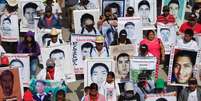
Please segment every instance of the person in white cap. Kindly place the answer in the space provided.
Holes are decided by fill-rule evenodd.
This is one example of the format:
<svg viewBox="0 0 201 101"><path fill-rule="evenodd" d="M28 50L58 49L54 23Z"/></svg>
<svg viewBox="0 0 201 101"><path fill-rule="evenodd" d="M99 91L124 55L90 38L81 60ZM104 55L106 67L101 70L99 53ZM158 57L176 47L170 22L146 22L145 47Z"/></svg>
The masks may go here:
<svg viewBox="0 0 201 101"><path fill-rule="evenodd" d="M96 47L92 49L91 53L91 57L109 57L109 52L107 48L105 47L104 46L104 37L101 35L96 37L96 42L95 40Z"/></svg>
<svg viewBox="0 0 201 101"><path fill-rule="evenodd" d="M140 97L139 94L134 91L134 86L132 82L126 82L124 86L124 92L122 92L118 100L119 101L140 101Z"/></svg>
<svg viewBox="0 0 201 101"><path fill-rule="evenodd" d="M58 34L60 33L58 33L56 28L52 28L51 31L50 36L51 40L47 41L47 47L57 46L63 44L64 43L63 40L58 38Z"/></svg>

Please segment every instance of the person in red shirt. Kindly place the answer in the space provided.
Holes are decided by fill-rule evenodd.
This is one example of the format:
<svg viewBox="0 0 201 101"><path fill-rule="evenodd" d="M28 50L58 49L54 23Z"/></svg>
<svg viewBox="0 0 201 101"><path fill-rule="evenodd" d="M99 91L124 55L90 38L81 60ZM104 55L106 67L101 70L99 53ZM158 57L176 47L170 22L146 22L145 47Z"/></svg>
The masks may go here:
<svg viewBox="0 0 201 101"><path fill-rule="evenodd" d="M106 101L105 96L99 93L98 90L98 85L95 83L91 83L90 88L90 90L89 95L85 96L84 101Z"/></svg>
<svg viewBox="0 0 201 101"><path fill-rule="evenodd" d="M162 23L166 24L171 23L175 23L175 19L174 16L169 13L170 11L168 6L164 6L163 9L163 14L157 17L157 23Z"/></svg>
<svg viewBox="0 0 201 101"><path fill-rule="evenodd" d="M46 63L47 68L46 79L50 80L54 80L55 68L55 61L52 59L48 59Z"/></svg>
<svg viewBox="0 0 201 101"><path fill-rule="evenodd" d="M188 18L188 21L183 23L180 27L179 31L180 33L178 34L183 34L184 33L186 29L192 29L195 34L195 35L199 33L201 33L201 24L197 23L197 18L196 14L192 13L191 13Z"/></svg>

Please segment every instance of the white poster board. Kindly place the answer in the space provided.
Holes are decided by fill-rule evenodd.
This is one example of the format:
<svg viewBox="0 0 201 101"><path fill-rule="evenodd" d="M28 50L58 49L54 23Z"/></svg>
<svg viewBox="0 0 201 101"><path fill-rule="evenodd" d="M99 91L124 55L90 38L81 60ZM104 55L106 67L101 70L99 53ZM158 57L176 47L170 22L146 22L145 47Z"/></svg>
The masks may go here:
<svg viewBox="0 0 201 101"><path fill-rule="evenodd" d="M90 54L92 49L95 45L95 43L94 42L96 37L94 36L73 35L71 37L71 42L72 58L72 63L74 67L75 73L76 74L83 74L84 72L83 73L84 67L84 65L82 65L86 62L83 60L85 60L90 57Z"/></svg>
<svg viewBox="0 0 201 101"><path fill-rule="evenodd" d="M140 43L140 42L143 38L142 29L141 31L142 25L139 17L119 17L118 20L118 33L120 33L120 31L124 29L125 31L126 29L127 34L127 38L131 40L132 44L136 44L136 45Z"/></svg>
<svg viewBox="0 0 201 101"><path fill-rule="evenodd" d="M85 67L87 68L84 68L84 84L85 86L89 86L92 83L97 83L97 84L100 90L103 87L106 81L107 73L110 71L114 71L114 65L115 67L113 60L108 58L90 58L92 59L87 59L86 62Z"/></svg>
<svg viewBox="0 0 201 101"><path fill-rule="evenodd" d="M55 75L54 80L59 81L62 79L63 79L67 82L70 82L75 81L75 75L71 60L71 52L70 45L68 45L64 44L59 46L47 48L41 48L42 62L42 63L45 69L46 67L46 61L50 58L55 60Z"/></svg>
<svg viewBox="0 0 201 101"><path fill-rule="evenodd" d="M28 85L30 80L30 56L27 54L6 54L4 55L8 56L10 66L13 68L19 68L20 78L21 79L23 84L26 85Z"/></svg>
<svg viewBox="0 0 201 101"><path fill-rule="evenodd" d="M1 41L8 42L17 42L19 39L19 31L18 20L18 16L19 15L15 14L8 16L4 14L4 15L1 16L0 30L1 40Z"/></svg>
<svg viewBox="0 0 201 101"><path fill-rule="evenodd" d="M144 73L147 74L147 80L154 80L155 78L156 60L157 61L156 57L143 57L135 56L137 57L133 57L130 61L131 61L130 73L131 71L130 75L130 79L134 82L138 82L139 78L138 80L139 75Z"/></svg>
<svg viewBox="0 0 201 101"><path fill-rule="evenodd" d="M97 26L97 25L96 21L97 23L99 19L99 9L94 9L92 10L75 10L73 11L74 19L75 34L83 34L81 33L84 27L83 24L84 26L84 19L86 19L90 17L88 16L84 16L82 15L88 14L93 17L94 21L93 20L94 25L93 26L96 30L97 32L95 33L94 31L92 34L92 31L90 35L94 35L98 34ZM83 33L84 35L84 32ZM89 33L88 34L89 36Z"/></svg>
<svg viewBox="0 0 201 101"><path fill-rule="evenodd" d="M176 41L176 36L177 38L176 33L176 26L174 25L167 25L160 23L161 24L157 24L157 37L160 38L165 48L165 54L170 54L171 48L171 46L175 45Z"/></svg>

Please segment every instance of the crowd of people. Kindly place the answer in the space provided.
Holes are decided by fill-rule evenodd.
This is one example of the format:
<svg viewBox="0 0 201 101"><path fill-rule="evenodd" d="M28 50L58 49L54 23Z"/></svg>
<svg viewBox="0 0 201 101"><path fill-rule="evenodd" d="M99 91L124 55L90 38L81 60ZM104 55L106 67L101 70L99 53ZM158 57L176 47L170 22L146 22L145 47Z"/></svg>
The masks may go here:
<svg viewBox="0 0 201 101"><path fill-rule="evenodd" d="M95 40L80 45L81 53L83 63L88 59L102 58L106 60L112 58L115 62L115 70L111 70L109 66L103 63L99 62L93 64L88 72L88 67L83 67L91 76L83 76L86 72L79 74L75 74L77 80L84 80L84 87L83 97L78 100L84 101L149 101L149 94L153 94L161 96L155 101L170 101L163 97L170 93L175 92L175 101L201 101L201 92L200 85L201 76L197 77L201 65L199 57L200 53L201 15L201 1L197 0L187 0L182 12L182 0L171 0L166 4L164 3L154 9L153 4L157 2L146 0L139 0L136 7L128 5L133 1L125 0L120 1L108 0L81 0L72 6L64 8L70 9L67 15L64 13L62 3L64 0L33 0L23 3L22 0L0 0L0 34L1 38L0 53L0 67L11 67L7 69L0 69L0 84L2 89L0 91L0 99L9 100L16 98L14 101L67 101L66 94L70 92L68 84L64 79L69 78L62 72L64 69L56 69L65 65L65 59L72 61L71 56L67 56L63 50L59 49L55 49L49 54L45 63L41 59L42 54L47 54L42 52L42 48L52 48L63 45L68 45L72 46L71 37L75 35L84 36L93 36ZM29 71L24 72L30 72L30 80L27 84L23 84L23 99L14 94L13 88L16 81L14 74L9 69L16 68L25 68L24 62L19 59L9 60L8 53L17 54L27 54L29 58ZM149 66L146 66L147 70L142 70L137 74L136 81L132 80L131 61L135 57L141 57L142 60L152 56L155 60L154 70L151 70ZM110 47L131 45L135 46L136 53L132 56L126 51L119 54L115 57L111 57ZM65 18L67 18L70 37L68 41L64 41L62 33L64 28ZM130 19L139 20L140 26L140 30L138 24L129 20L119 29L119 24L118 19L123 17ZM98 19L90 13L90 10L97 10L100 14ZM80 19L76 18L74 11L83 12L87 12L80 16ZM23 72L19 74L20 79L27 75ZM76 23L74 23L79 20L81 28L77 28ZM50 31L43 35L39 35L44 30ZM92 79L90 84L83 79ZM162 14L156 15L156 11ZM136 33L138 29L142 33ZM161 3L161 0L154 0ZM65 0L67 4L70 0ZM190 11L185 13L185 9ZM125 6L125 10L121 5ZM63 67L71 67L67 65ZM37 39L40 38L41 42ZM160 27L161 25L166 27ZM141 38L138 36L141 34ZM21 79L20 81L24 83Z"/></svg>

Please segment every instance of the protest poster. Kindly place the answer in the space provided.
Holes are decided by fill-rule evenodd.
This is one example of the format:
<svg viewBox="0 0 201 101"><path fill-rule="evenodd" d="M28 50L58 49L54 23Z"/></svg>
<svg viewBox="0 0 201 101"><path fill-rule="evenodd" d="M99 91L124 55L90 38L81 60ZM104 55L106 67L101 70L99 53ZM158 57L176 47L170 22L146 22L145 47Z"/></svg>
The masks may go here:
<svg viewBox="0 0 201 101"><path fill-rule="evenodd" d="M106 81L107 73L110 71L115 71L113 70L115 65L112 59L106 58L88 58L86 61L85 67L87 68L84 68L84 86L88 86L92 83L96 83L97 84L99 88L99 92L101 92L102 89L101 89L104 85Z"/></svg>
<svg viewBox="0 0 201 101"><path fill-rule="evenodd" d="M23 92L23 88L20 78L19 69L17 68L1 67L0 72L0 79L1 77L0 82L1 85L0 90L0 99L3 101L17 101L22 99Z"/></svg>
<svg viewBox="0 0 201 101"><path fill-rule="evenodd" d="M146 75L148 81L149 80L154 80L155 78L156 60L157 61L156 57L142 57L136 56L130 59L130 78L132 81L137 83L138 82L141 75Z"/></svg>
<svg viewBox="0 0 201 101"><path fill-rule="evenodd" d="M171 93L157 94L147 94L146 97L145 101L177 101L177 93L175 92L169 92Z"/></svg>
<svg viewBox="0 0 201 101"><path fill-rule="evenodd" d="M114 59L116 67L115 66L115 71L117 82L125 82L130 80L129 75L130 65L130 61L131 57L136 56L137 56L137 50L136 45L131 45L132 44L128 45L121 45L111 46L109 47L111 55L109 56Z"/></svg>
<svg viewBox="0 0 201 101"><path fill-rule="evenodd" d="M66 101L81 101L81 100L84 95L84 81L83 80L79 80L75 82L72 82L68 83L68 86L69 90L67 94L66 95Z"/></svg>
<svg viewBox="0 0 201 101"><path fill-rule="evenodd" d="M198 53L199 52L187 49L183 49L175 47L172 47L170 57L169 67L168 76L167 84L169 85L173 85L186 86L188 85L188 81L193 75L193 71L195 68L195 66L199 60Z"/></svg>
<svg viewBox="0 0 201 101"><path fill-rule="evenodd" d="M142 25L145 26L152 24L154 24L156 21L157 12L157 8L156 6L157 2L154 0L133 0L135 12L137 13L135 15L140 17L142 22Z"/></svg>
<svg viewBox="0 0 201 101"><path fill-rule="evenodd" d="M66 81L54 81L44 80L32 79L29 86L30 90L31 91L33 95L32 96L34 100L38 100L40 99L39 94L44 93L43 100L48 101L57 101L59 96L61 96L65 95L68 91L69 90L65 82Z"/></svg>
<svg viewBox="0 0 201 101"><path fill-rule="evenodd" d="M74 70L72 64L71 57L70 59L71 55L71 52L70 45L64 44L63 45L52 47L45 48L41 48L42 61L41 64L43 64L44 69L46 69L46 62L48 59L52 59L55 60L55 70L54 79L52 80L56 81L60 81L62 79L66 81L64 82L71 82L75 80L75 75ZM39 74L37 76L38 79L46 79L45 74L45 73L40 73L39 71ZM42 72L42 70L40 71Z"/></svg>
<svg viewBox="0 0 201 101"><path fill-rule="evenodd" d="M136 45L140 43L140 42L143 38L142 29L141 31L142 26L140 20L140 18L138 17L119 17L118 20L118 33L120 33L120 31L125 30L126 30L127 34L127 38L131 40L132 44L136 44Z"/></svg>
<svg viewBox="0 0 201 101"><path fill-rule="evenodd" d="M19 68L20 78L22 81L23 85L28 85L30 80L30 56L27 54L5 54L5 56L8 56L10 66L12 67L10 68Z"/></svg>
<svg viewBox="0 0 201 101"><path fill-rule="evenodd" d="M6 0L1 0L0 3L0 15L4 14L3 13L4 8L5 9L6 4Z"/></svg>
<svg viewBox="0 0 201 101"><path fill-rule="evenodd" d="M72 58L72 63L74 67L75 73L76 74L83 74L84 65L83 65L85 61L83 60L87 60L85 59L90 57L90 54L92 49L95 45L95 42L94 44L96 37L94 36L78 35L72 35L71 38L71 42Z"/></svg>
<svg viewBox="0 0 201 101"><path fill-rule="evenodd" d="M75 34L88 35L100 35L100 33L97 28L97 23L95 22L98 22L99 18L99 9L95 9L91 10L75 10L73 11L74 19Z"/></svg>
<svg viewBox="0 0 201 101"><path fill-rule="evenodd" d="M160 23L158 24L157 25L157 37L160 38L164 46L165 50L165 54L170 54L172 44L173 45L175 45L176 41L176 36L177 38L176 33L176 26L174 25L167 25Z"/></svg>
<svg viewBox="0 0 201 101"><path fill-rule="evenodd" d="M170 14L173 15L176 20L177 25L179 26L183 23L185 14L185 10L187 1L185 0L162 0L162 8L164 5L168 5L170 9Z"/></svg>
<svg viewBox="0 0 201 101"><path fill-rule="evenodd" d="M30 31L30 30L34 32L35 30L35 23L37 22L35 22L37 15L37 10L42 9L42 6L43 4L41 0L20 0L19 3L19 15L21 20L20 25L20 32L25 32Z"/></svg>
<svg viewBox="0 0 201 101"><path fill-rule="evenodd" d="M36 36L34 36L36 41L38 42L41 47L47 47L48 45L47 44L50 39L51 41L50 33L51 35L51 30L53 29L42 29L38 30L38 32L34 35ZM58 38L57 36L58 40L63 40L62 35L62 30L60 29L56 29L57 34L58 32Z"/></svg>
<svg viewBox="0 0 201 101"><path fill-rule="evenodd" d="M125 4L125 0L102 0L102 14L106 13L105 12L105 9L109 9L108 8L112 9L113 7L114 10L113 15L115 15L117 17L123 17L124 15Z"/></svg>
<svg viewBox="0 0 201 101"><path fill-rule="evenodd" d="M19 39L19 31L18 20L18 16L17 14L13 14L8 16L5 14L1 16L0 30L1 40L1 41L6 42L17 42Z"/></svg>

